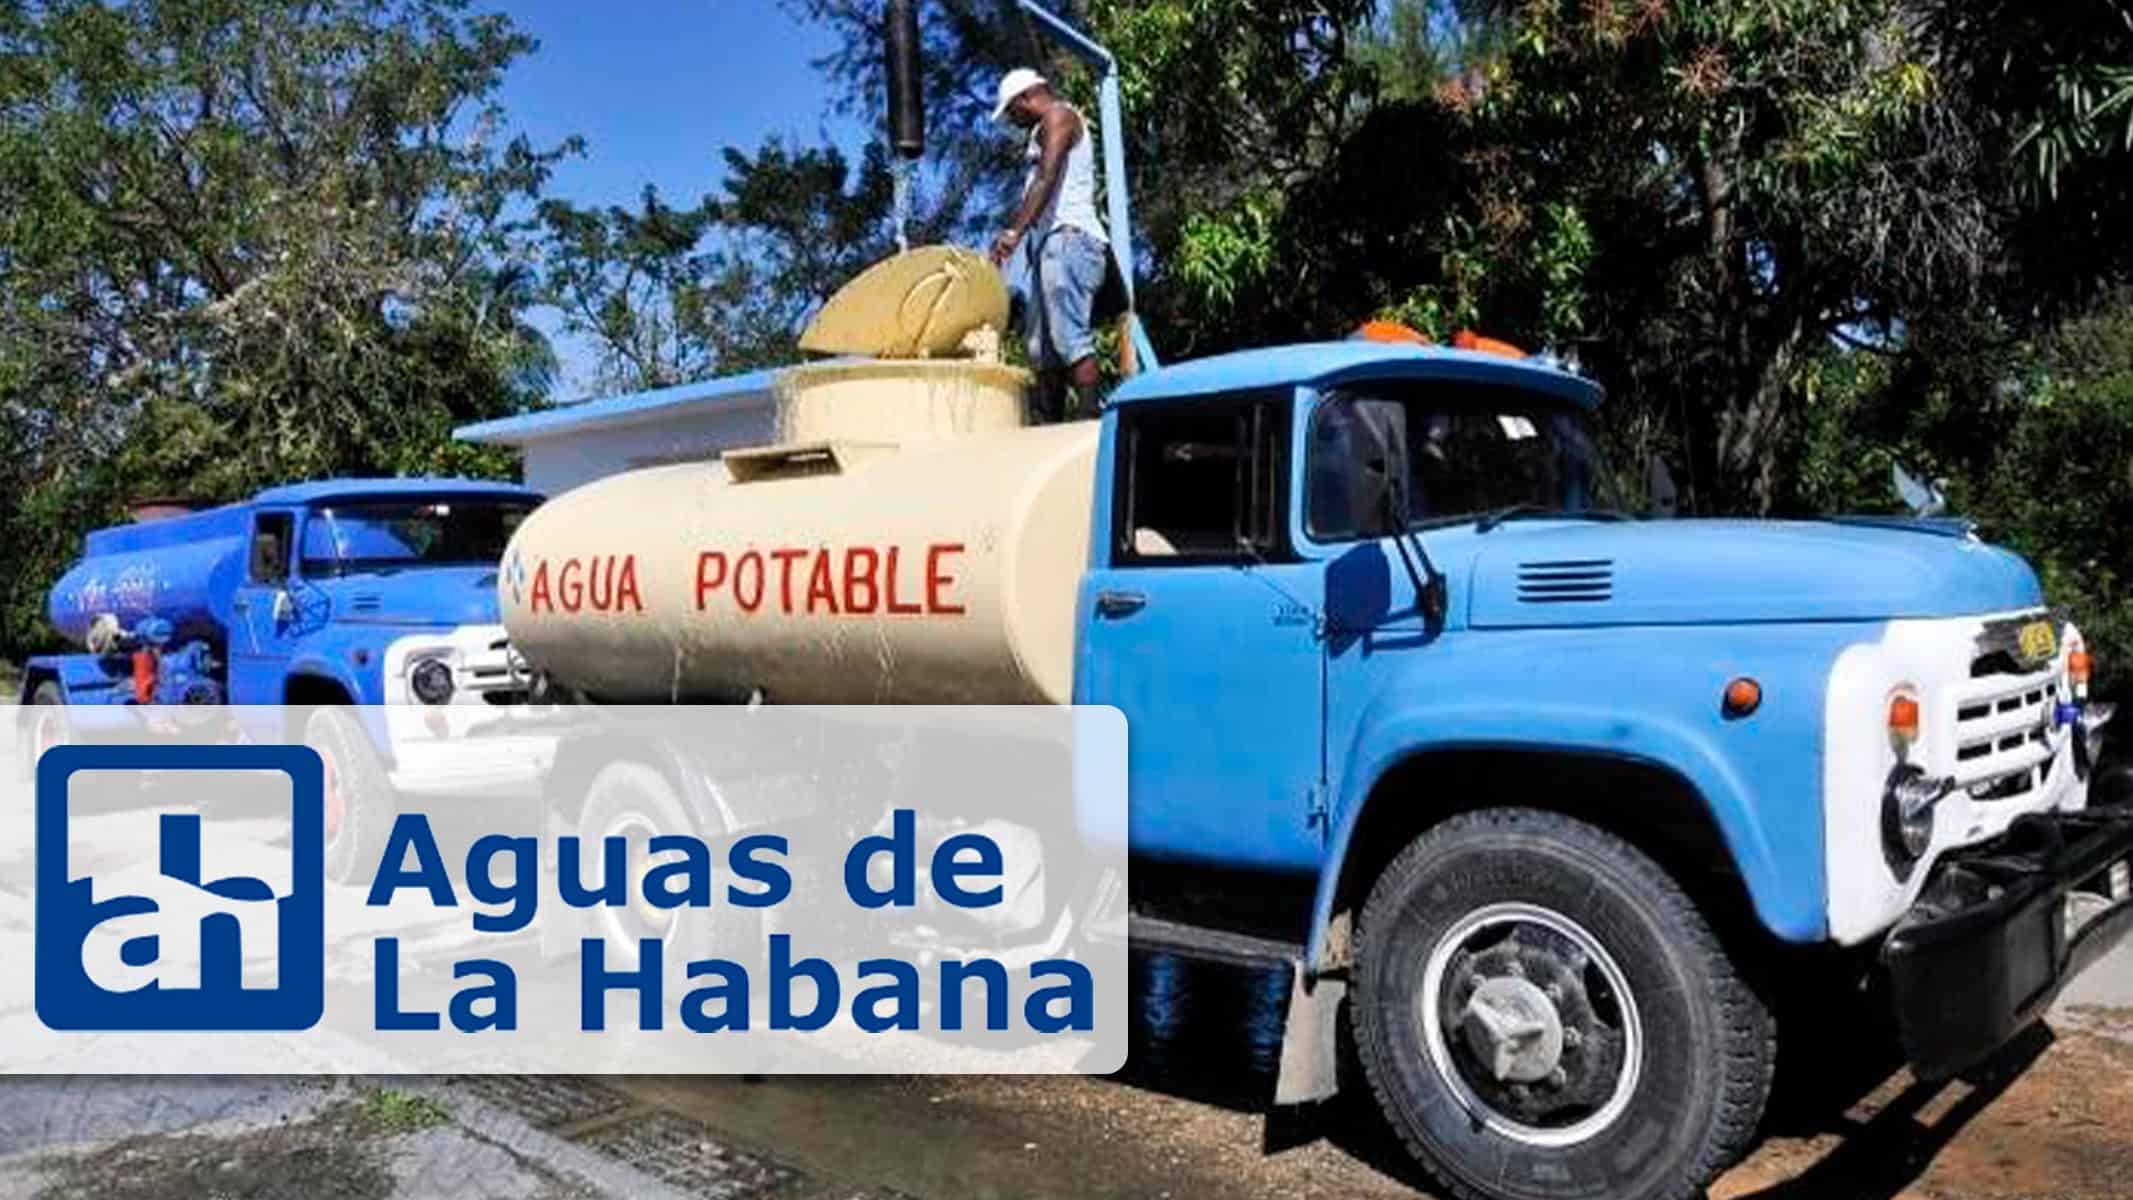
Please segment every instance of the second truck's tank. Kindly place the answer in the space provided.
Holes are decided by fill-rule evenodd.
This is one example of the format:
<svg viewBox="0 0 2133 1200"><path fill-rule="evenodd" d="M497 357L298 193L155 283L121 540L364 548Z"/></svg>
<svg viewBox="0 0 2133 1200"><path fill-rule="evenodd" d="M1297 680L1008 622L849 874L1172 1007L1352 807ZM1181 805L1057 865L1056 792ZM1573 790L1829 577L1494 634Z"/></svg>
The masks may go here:
<svg viewBox="0 0 2133 1200"><path fill-rule="evenodd" d="M243 576L248 505L233 505L197 513L99 530L88 535L84 556L55 583L48 597L48 614L54 627L71 642L84 643L93 622L108 613L129 629L146 617L169 621L176 641L203 639L219 642L226 634L230 617L227 606Z"/></svg>

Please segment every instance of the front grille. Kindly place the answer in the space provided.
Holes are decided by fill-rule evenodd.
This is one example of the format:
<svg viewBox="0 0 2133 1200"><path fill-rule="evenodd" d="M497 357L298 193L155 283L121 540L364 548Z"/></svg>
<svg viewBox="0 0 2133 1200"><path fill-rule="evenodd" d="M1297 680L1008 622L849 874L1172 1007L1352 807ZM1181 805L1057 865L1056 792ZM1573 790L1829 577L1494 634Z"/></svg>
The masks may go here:
<svg viewBox="0 0 2133 1200"><path fill-rule="evenodd" d="M508 691L521 692L526 684L524 678L514 674L507 649L493 649L466 659L459 664L459 687L474 692Z"/></svg>
<svg viewBox="0 0 2133 1200"><path fill-rule="evenodd" d="M1972 662L1971 679L1960 686L1954 700L1956 709L1953 762L1955 779L1977 801L2004 801L2024 798L2044 785L2053 759L2053 719L2057 696L2056 665L2025 672L2007 669L2016 664L1999 647L1981 647L1982 652Z"/></svg>

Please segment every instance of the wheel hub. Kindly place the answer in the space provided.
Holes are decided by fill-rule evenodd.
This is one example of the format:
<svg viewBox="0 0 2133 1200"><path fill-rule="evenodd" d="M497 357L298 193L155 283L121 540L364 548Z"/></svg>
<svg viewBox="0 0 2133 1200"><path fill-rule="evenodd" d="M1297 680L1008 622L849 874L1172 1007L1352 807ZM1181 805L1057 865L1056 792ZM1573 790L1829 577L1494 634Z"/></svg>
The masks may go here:
<svg viewBox="0 0 2133 1200"><path fill-rule="evenodd" d="M1497 1080L1530 1083L1544 1080L1556 1070L1563 1051L1564 1029L1560 1015L1546 993L1526 979L1510 977L1484 979L1469 999L1459 1025L1469 1047Z"/></svg>
<svg viewBox="0 0 2133 1200"><path fill-rule="evenodd" d="M1476 911L1445 934L1425 971L1423 1012L1430 1052L1441 1074L1477 1116L1519 1140L1538 1145L1574 1144L1612 1122L1626 1103L1639 1071L1641 1032L1622 972L1588 932L1559 914L1530 905L1504 904Z"/></svg>

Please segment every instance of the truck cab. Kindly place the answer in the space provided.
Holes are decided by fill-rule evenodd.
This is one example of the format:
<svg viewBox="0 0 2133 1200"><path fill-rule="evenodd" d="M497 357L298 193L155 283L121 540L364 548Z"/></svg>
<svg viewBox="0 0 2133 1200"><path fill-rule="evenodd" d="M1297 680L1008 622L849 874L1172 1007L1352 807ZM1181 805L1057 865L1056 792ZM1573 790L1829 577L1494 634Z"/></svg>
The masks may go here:
<svg viewBox="0 0 2133 1200"><path fill-rule="evenodd" d="M334 701L363 705L484 705L511 701L523 691L523 679L514 683L495 603L497 564L504 543L541 497L510 485L443 480L377 480L301 484L264 491L250 503L245 577L235 592L229 679L231 704L274 704Z"/></svg>
<svg viewBox="0 0 2133 1200"><path fill-rule="evenodd" d="M541 747L519 739L467 740L467 734L526 696L526 676L514 667L497 610L497 564L504 544L542 497L511 484L447 479L343 479L275 487L234 505L94 531L87 536L83 558L54 585L49 600L51 623L83 651L35 657L26 664L24 720L31 755L65 737L129 730L138 706L229 705L237 737L307 740L328 760L329 865L337 874L354 870L387 826L398 796L524 790L539 768Z"/></svg>
<svg viewBox="0 0 2133 1200"><path fill-rule="evenodd" d="M1641 520L1622 512L1591 422L1598 386L1528 359L1431 347L1351 342L1252 351L1158 370L1123 384L1103 419L1087 573L1079 596L1074 701L1119 707L1127 716L1138 938L1232 947L1243 894L1309 897L1252 930L1297 963L1281 1087L1290 1100L1324 1094L1337 1007L1351 1004L1363 1066L1395 1126L1439 1176L1474 1194L1536 1196L1591 1183L1612 1194L1686 1194L1745 1142L1768 1081L1775 1025L1749 945L1858 947L1886 971L1909 1057L1928 1076L1961 1070L2035 1017L2060 984L2126 931L2125 859L2133 834L2124 804L2090 806L2109 709L2087 703L2088 658L2079 630L2051 610L2029 565L1954 523L1863 519L1804 521ZM1232 926L1192 936L1153 881L1197 868L1246 873L1258 882L1215 907ZM2083 886L2116 915L2066 933L2064 895Z"/></svg>

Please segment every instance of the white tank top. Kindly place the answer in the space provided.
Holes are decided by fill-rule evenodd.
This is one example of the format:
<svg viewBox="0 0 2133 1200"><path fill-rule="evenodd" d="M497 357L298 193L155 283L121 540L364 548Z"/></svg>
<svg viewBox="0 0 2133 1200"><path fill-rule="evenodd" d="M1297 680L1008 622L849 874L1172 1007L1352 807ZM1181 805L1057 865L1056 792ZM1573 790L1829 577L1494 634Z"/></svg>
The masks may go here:
<svg viewBox="0 0 2133 1200"><path fill-rule="evenodd" d="M1073 227L1100 241L1108 241L1096 205L1096 171L1091 128L1078 110L1068 106L1080 122L1080 134L1067 152L1059 184L1050 203L1038 216L1028 232L1029 244L1038 245L1057 226ZM1025 196L1034 185L1042 155L1040 127L1031 129L1026 155L1031 168L1025 182Z"/></svg>

